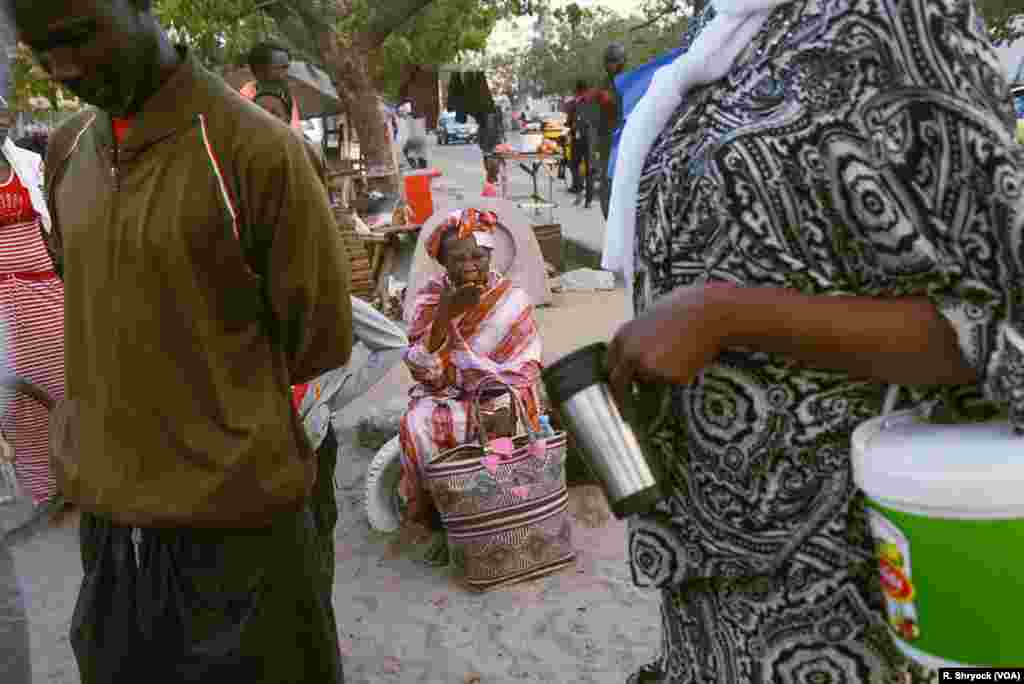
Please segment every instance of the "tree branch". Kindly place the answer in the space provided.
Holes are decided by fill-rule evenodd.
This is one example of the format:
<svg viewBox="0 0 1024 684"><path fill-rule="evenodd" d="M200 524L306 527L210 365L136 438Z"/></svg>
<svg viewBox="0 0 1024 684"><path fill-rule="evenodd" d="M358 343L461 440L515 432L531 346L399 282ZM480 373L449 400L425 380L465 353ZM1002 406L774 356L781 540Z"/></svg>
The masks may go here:
<svg viewBox="0 0 1024 684"><path fill-rule="evenodd" d="M245 11L234 17L230 21L233 23L272 6L279 4L282 0L266 0Z"/></svg>
<svg viewBox="0 0 1024 684"><path fill-rule="evenodd" d="M673 3L665 7L662 11L641 24L630 28L629 31L632 33L648 28L670 15L676 12L677 10Z"/></svg>
<svg viewBox="0 0 1024 684"><path fill-rule="evenodd" d="M381 46L389 36L422 11L432 4L433 0L388 0L379 4L377 10L371 18L368 32L367 43L368 47L375 48Z"/></svg>

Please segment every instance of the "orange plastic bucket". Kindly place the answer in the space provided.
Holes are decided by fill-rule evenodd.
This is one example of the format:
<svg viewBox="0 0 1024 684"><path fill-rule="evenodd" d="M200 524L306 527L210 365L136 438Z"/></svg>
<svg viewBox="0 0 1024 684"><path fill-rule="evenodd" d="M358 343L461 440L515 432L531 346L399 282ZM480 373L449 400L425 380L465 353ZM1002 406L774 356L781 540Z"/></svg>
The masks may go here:
<svg viewBox="0 0 1024 684"><path fill-rule="evenodd" d="M415 171L406 174L404 181L406 198L412 214L411 221L416 224L424 224L434 212L431 183L433 179L442 175L440 170L433 168Z"/></svg>

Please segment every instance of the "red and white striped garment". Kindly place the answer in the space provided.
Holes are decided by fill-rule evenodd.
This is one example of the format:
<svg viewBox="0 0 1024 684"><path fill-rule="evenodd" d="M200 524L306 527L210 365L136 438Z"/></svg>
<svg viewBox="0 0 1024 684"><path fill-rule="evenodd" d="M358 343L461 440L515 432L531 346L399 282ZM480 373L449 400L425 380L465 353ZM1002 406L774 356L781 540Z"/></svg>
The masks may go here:
<svg viewBox="0 0 1024 684"><path fill-rule="evenodd" d="M64 297L63 285L54 272L40 234L39 216L32 207L28 192L13 172L10 178L0 186L0 315L6 323L9 369L45 390L57 401L64 396L64 346L63 323ZM16 471L19 483L37 504L55 495L56 483L49 466L48 411L32 399L18 396L9 406L0 423L16 453Z"/></svg>
<svg viewBox="0 0 1024 684"><path fill-rule="evenodd" d="M417 293L409 333L410 344L404 359L416 384L410 391L411 400L399 426L402 454L401 495L406 499L406 520L421 522L431 518L434 506L422 488L422 470L440 451L461 445L478 433L470 403L485 382L497 380L512 388L523 402L527 419L535 430L539 427L539 386L541 374L542 345L528 294L493 271L477 307L450 323L447 340L437 352L428 351L430 333L442 292L453 287L446 273L435 276ZM482 403L481 408L491 409L500 407L494 401Z"/></svg>

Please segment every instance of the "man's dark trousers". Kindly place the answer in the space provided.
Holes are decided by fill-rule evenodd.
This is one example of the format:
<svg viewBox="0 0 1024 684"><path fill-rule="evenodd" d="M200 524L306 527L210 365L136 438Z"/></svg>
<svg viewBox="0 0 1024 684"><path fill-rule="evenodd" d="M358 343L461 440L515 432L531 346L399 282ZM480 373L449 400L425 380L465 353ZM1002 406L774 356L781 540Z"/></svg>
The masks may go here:
<svg viewBox="0 0 1024 684"><path fill-rule="evenodd" d="M82 684L219 684L230 681L303 684L341 684L343 677L333 609L326 595L322 542L313 511L308 510L280 515L270 527L257 529L146 529L139 532L90 513L82 513L81 533L84 579L72 620L71 642L79 667Z"/></svg>

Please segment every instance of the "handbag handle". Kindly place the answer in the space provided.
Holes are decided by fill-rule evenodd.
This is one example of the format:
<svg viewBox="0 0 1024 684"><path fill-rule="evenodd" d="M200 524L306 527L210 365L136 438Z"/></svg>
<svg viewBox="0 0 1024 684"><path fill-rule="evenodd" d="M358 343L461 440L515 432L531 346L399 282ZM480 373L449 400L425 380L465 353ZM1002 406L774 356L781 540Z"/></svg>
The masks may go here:
<svg viewBox="0 0 1024 684"><path fill-rule="evenodd" d="M495 378L488 378L479 385L472 400L473 416L478 427L478 436L481 447L485 453L487 449L487 435L482 422L480 401L485 389L489 386L495 385L506 390L511 396L514 424L517 428L520 421L529 437L530 444L536 442L539 438L539 434L533 428L526 416L526 411L522 401L513 387Z"/></svg>

